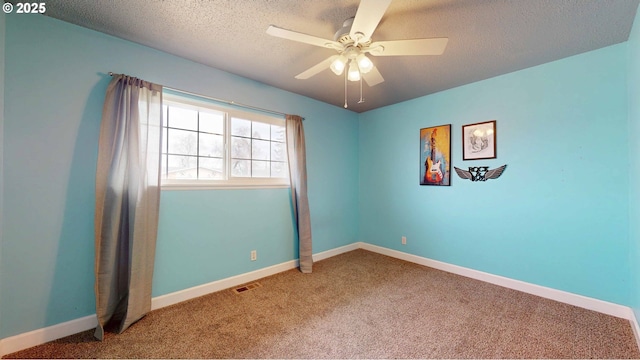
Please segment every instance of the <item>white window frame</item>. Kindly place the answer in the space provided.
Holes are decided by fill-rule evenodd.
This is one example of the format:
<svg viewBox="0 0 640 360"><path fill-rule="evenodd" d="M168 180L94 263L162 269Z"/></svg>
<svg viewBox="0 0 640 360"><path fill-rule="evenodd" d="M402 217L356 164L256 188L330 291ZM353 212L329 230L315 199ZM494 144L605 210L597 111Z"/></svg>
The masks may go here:
<svg viewBox="0 0 640 360"><path fill-rule="evenodd" d="M230 169L231 161L231 150L230 146L231 132L231 118L235 117L253 121L283 126L285 126L285 119L260 113L248 111L243 111L236 108L221 105L204 100L200 100L190 97L185 97L164 92L163 95L163 105L174 105L200 111L211 111L222 112L224 115L224 153L223 155L225 179L221 180L195 179L169 179L161 177L161 186L163 190L198 190L221 189L253 189L276 188L289 188L290 184L289 177L281 178L265 178L257 177L253 178L245 177L232 177ZM161 154L163 157L166 155L164 147ZM163 122L163 128L167 125Z"/></svg>

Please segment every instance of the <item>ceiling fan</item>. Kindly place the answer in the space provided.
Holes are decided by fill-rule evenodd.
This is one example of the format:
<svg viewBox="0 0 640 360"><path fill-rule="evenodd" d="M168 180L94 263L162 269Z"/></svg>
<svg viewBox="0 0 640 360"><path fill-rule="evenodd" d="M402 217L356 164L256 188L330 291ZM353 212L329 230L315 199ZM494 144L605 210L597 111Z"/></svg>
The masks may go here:
<svg viewBox="0 0 640 360"><path fill-rule="evenodd" d="M384 79L373 63L366 55L381 56L436 55L441 55L444 51L449 38L430 38L384 41L372 41L371 37L392 0L361 0L355 16L344 21L342 28L335 33L334 40L325 39L311 35L285 29L272 25L268 27L267 34L277 37L335 50L337 54L328 58L295 76L298 79L307 79L319 73L328 68L337 75L342 75L346 68L345 81L345 108L347 107L346 96L346 81L364 81L371 87L381 83ZM363 101L361 92L360 102Z"/></svg>

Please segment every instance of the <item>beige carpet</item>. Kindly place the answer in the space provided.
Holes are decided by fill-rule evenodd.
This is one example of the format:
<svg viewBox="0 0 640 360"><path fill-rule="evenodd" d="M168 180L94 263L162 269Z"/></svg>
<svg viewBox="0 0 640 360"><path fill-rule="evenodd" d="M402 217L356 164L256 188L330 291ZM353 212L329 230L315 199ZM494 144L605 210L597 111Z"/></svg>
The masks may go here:
<svg viewBox="0 0 640 360"><path fill-rule="evenodd" d="M93 341L92 330L6 356L10 358L640 358L640 354L628 321L410 263L362 250L357 250L316 263L312 275L293 270L259 280L261 287L239 294L226 290L152 312L121 335L108 334L104 342Z"/></svg>

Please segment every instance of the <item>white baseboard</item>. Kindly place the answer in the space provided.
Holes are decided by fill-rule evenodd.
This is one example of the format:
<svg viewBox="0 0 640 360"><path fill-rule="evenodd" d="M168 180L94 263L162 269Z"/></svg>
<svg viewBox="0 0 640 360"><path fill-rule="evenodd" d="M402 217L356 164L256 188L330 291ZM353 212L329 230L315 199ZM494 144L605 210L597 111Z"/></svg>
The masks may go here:
<svg viewBox="0 0 640 360"><path fill-rule="evenodd" d="M175 304L215 292L230 288L282 272L297 268L299 264L299 260L292 260L287 262L275 265L254 271L223 279L183 290L168 294L156 297L152 299L152 310ZM350 251L354 250L358 248L358 243L348 245L333 249L319 253L313 255L313 260L318 261Z"/></svg>
<svg viewBox="0 0 640 360"><path fill-rule="evenodd" d="M629 307L596 299L555 289L529 283L488 273L430 259L362 242L358 246L363 249L411 262L482 281L542 297L621 318L631 320L633 313Z"/></svg>
<svg viewBox="0 0 640 360"><path fill-rule="evenodd" d="M95 314L58 324L9 337L1 340L0 353L0 357L5 355L11 353L35 346L67 336L91 329L97 327L97 316Z"/></svg>
<svg viewBox="0 0 640 360"><path fill-rule="evenodd" d="M630 322L636 341L639 348L640 348L640 326L634 311L630 308L631 317Z"/></svg>
<svg viewBox="0 0 640 360"><path fill-rule="evenodd" d="M482 281L561 302L629 320L640 348L640 327L633 311L628 307L563 291L524 282L430 259L407 253L362 242L351 244L312 255L315 262L360 248L370 251ZM152 298L152 310L157 309L218 291L226 289L298 267L298 260L292 260L283 263L183 290ZM0 340L0 357L7 354L35 346L67 336L91 329L97 326L97 319L95 314L88 316L10 337Z"/></svg>
<svg viewBox="0 0 640 360"><path fill-rule="evenodd" d="M298 267L298 260L292 260L243 274L238 275L168 294L152 298L152 310L154 310L222 290L230 288L253 281ZM93 314L88 316L13 336L0 340L0 357L8 354L91 329L97 326L97 316ZM313 255L313 260L318 261L359 248L359 242L348 245L322 252Z"/></svg>
<svg viewBox="0 0 640 360"><path fill-rule="evenodd" d="M215 292L226 289L256 280L264 277L272 275L298 267L298 260L292 260L287 262L271 266L265 268L219 280L168 294L159 296L152 299L152 310L158 309L192 299Z"/></svg>
<svg viewBox="0 0 640 360"><path fill-rule="evenodd" d="M358 242L336 248L319 253L313 255L314 262L319 261L351 251L356 250L360 248L362 243Z"/></svg>

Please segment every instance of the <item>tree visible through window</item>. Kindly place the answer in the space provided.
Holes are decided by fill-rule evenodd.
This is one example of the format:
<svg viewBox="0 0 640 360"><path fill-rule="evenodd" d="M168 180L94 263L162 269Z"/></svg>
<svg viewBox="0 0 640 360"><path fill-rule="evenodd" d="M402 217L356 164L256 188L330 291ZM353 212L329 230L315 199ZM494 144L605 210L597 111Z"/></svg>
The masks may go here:
<svg viewBox="0 0 640 360"><path fill-rule="evenodd" d="M284 123L283 119L247 112L243 112L189 99L183 99L173 96L165 96L162 156L162 171L163 185L179 183L184 184L194 180L211 181L212 183L231 184L244 181L250 184L287 184L288 173Z"/></svg>
<svg viewBox="0 0 640 360"><path fill-rule="evenodd" d="M286 155L284 126L273 125L232 117L231 120L231 176L242 177L286 177Z"/></svg>

